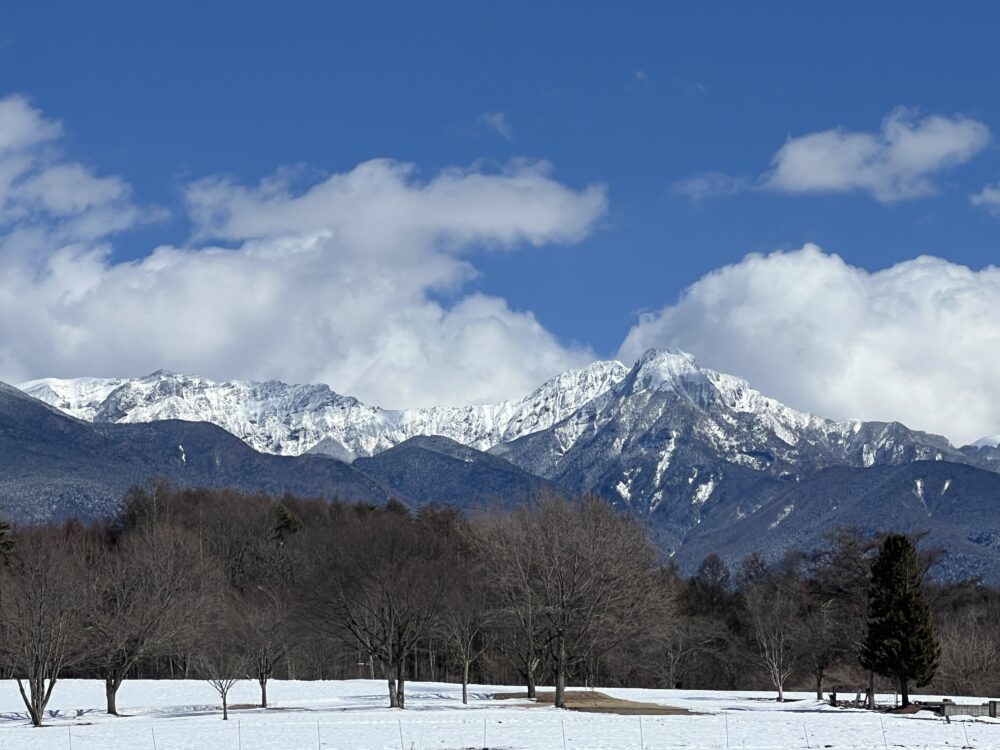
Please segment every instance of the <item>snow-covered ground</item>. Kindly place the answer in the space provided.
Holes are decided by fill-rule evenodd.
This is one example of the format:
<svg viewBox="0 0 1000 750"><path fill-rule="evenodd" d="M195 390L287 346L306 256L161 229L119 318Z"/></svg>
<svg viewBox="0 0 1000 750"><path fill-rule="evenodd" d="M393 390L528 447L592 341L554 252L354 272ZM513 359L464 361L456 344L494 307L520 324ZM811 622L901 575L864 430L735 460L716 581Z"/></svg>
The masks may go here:
<svg viewBox="0 0 1000 750"><path fill-rule="evenodd" d="M14 682L0 681L0 749L75 750L312 750L401 750L491 748L534 750L629 750L776 748L1000 748L1000 722L988 720L946 722L928 713L882 717L868 712L830 708L806 694L791 694L797 701L777 705L766 693L651 690L603 690L611 696L692 709L698 715L637 717L588 714L525 705L523 701L494 701L489 694L512 689L474 686L469 707L461 706L459 686L435 683L408 684L408 708L404 711L385 709L384 684L378 681L275 682L269 687L272 709L234 709L229 722L222 722L216 694L206 683L191 681L129 681L119 693L120 719L103 715L103 686L100 682L67 680L58 684L52 698L47 727L30 728ZM232 690L230 705L254 703L258 695L255 685L246 681Z"/></svg>

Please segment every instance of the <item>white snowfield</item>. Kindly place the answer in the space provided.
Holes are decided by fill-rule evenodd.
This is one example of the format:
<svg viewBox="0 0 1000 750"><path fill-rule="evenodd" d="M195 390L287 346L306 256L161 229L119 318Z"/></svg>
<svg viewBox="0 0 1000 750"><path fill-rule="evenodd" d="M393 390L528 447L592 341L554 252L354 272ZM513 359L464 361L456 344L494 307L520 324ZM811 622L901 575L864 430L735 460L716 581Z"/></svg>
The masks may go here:
<svg viewBox="0 0 1000 750"><path fill-rule="evenodd" d="M387 709L384 682L365 680L310 682L276 681L270 684L271 709L237 708L222 722L217 696L208 684L196 681L126 681L119 694L120 718L103 714L103 683L87 680L66 680L56 685L45 727L31 728L13 681L0 681L0 748L7 750L123 750L127 749L158 750L453 750L479 748L515 750L615 750L825 748L863 749L910 748L1000 748L1000 722L988 719L945 721L927 712L904 716L883 716L865 711L831 708L808 694L788 694L796 701L776 704L771 693L698 691L601 689L614 697L686 708L698 714L642 717L578 713L528 704L520 700L493 701L490 695L518 688L472 686L470 705L461 705L459 685L415 682L409 685L406 711ZM252 704L258 697L256 685L247 680L230 693L230 706ZM961 702L981 702L977 699L957 699Z"/></svg>

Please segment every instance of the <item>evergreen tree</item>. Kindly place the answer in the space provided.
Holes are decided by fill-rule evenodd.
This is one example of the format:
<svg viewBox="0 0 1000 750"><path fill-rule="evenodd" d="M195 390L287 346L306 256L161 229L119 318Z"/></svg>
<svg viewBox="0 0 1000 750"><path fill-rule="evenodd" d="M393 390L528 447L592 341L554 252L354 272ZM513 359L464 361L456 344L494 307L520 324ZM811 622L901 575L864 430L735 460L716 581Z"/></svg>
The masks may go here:
<svg viewBox="0 0 1000 750"><path fill-rule="evenodd" d="M274 524L271 536L273 541L282 546L287 538L299 532L303 527L301 520L297 517L289 507L283 503L279 503L273 506L272 512Z"/></svg>
<svg viewBox="0 0 1000 750"><path fill-rule="evenodd" d="M930 682L937 668L940 650L931 620L930 610L922 586L922 571L916 548L906 535L890 534L884 538L873 566L868 594L867 631L861 655L862 665L881 675L899 680L903 707L909 705L908 682L913 681L918 688Z"/></svg>

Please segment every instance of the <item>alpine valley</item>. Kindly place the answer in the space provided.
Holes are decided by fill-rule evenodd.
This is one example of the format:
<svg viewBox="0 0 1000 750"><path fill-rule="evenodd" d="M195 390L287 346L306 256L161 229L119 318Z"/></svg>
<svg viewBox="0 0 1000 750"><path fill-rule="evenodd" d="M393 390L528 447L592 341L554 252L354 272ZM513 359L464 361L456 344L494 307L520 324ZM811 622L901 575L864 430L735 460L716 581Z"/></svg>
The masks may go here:
<svg viewBox="0 0 1000 750"><path fill-rule="evenodd" d="M703 368L688 353L648 350L631 368L611 360L557 376L523 399L495 404L393 411L371 406L322 385L289 385L279 382L220 381L159 371L138 379L42 379L0 389L0 508L16 520L112 513L128 485L158 475L185 486L205 484L378 502L394 497L412 507L436 501L466 509L506 507L545 492L576 495L592 491L646 522L661 548L688 572L712 551L733 562L754 551L775 560L791 549L816 547L824 532L851 525L867 530L928 531L930 541L949 551L936 575L949 580L973 575L1000 583L1000 440L991 437L963 447L894 422L836 422L797 411L759 393L742 379Z"/></svg>

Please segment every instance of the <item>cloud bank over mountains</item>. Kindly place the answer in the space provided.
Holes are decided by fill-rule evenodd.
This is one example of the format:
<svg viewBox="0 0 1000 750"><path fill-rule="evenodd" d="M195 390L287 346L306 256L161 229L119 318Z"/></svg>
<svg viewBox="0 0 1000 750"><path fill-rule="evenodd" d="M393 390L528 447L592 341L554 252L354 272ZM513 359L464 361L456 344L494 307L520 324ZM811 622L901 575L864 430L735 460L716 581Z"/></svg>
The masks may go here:
<svg viewBox="0 0 1000 750"><path fill-rule="evenodd" d="M217 379L240 378L329 383L334 389L386 407L413 407L495 401L524 395L554 374L599 358L585 345L568 344L539 323L530 311L512 309L503 298L470 291L478 257L487 252L541 252L544 245L577 243L594 232L608 212L608 193L602 184L574 188L558 181L548 163L520 160L493 171L477 165L424 175L413 166L385 159L368 161L299 189L293 175L282 171L252 186L218 175L184 186L184 206L194 229L188 243L159 246L137 261L119 261L113 255L115 234L163 216L163 209L137 205L125 180L100 174L63 153L61 124L46 117L24 97L0 98L0 381L17 382L41 376L136 376L162 367ZM751 256L696 280L676 303L642 316L620 347L618 357L629 363L651 346L688 350L707 366L744 377L765 393L800 409L831 417L897 420L965 442L1000 430L996 375L1000 370L1000 268L973 269L925 256L874 272L854 267L813 245L795 251ZM969 158L989 140L985 125L961 118L917 118L900 111L887 118L879 135L829 131L791 140L779 151L767 180L784 191L863 190L880 200L899 200L932 191L936 171ZM724 177L702 182L702 189L743 190L742 183Z"/></svg>
<svg viewBox="0 0 1000 750"><path fill-rule="evenodd" d="M564 345L528 312L512 310L502 298L462 291L475 274L476 253L578 241L592 231L607 209L606 189L598 184L577 190L557 182L546 163L520 161L492 173L478 168L448 170L423 178L412 166L387 160L372 160L296 193L281 173L251 188L217 176L187 186L184 197L195 231L191 245L158 247L139 261L115 262L109 237L151 215L131 202L128 185L117 177L101 177L58 153L61 125L46 118L21 97L0 100L0 378L13 382L43 374L136 374L164 367L221 378L244 377L329 382L338 389L390 407L493 400L523 394L557 372L593 360L590 350Z"/></svg>
<svg viewBox="0 0 1000 750"><path fill-rule="evenodd" d="M911 427L941 433L962 444L996 432L1000 417L996 384L1000 366L1000 268L988 267L978 271L937 258L923 256L874 272L852 266L812 244L797 251L750 255L739 262L711 272L690 286L677 303L643 316L624 341L618 356L627 362L649 347L672 347L695 353L703 365L745 377L754 387L794 407L836 419L859 418L903 422Z"/></svg>

